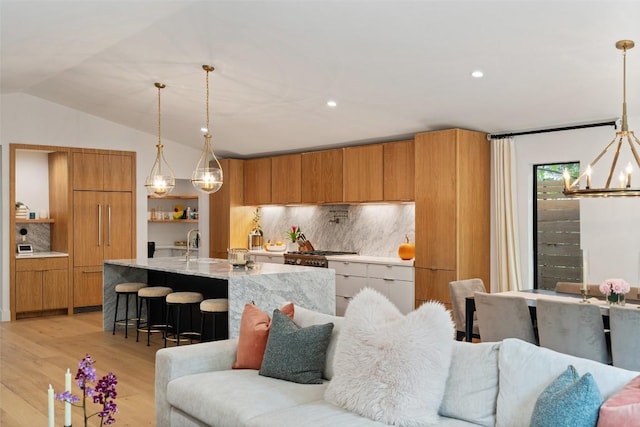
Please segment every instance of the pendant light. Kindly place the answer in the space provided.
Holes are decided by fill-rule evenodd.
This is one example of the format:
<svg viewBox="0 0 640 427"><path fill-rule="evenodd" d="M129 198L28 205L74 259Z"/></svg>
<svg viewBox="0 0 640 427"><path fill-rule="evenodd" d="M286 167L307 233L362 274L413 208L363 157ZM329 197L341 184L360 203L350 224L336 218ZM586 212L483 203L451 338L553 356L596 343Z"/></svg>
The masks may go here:
<svg viewBox="0 0 640 427"><path fill-rule="evenodd" d="M172 169L164 158L163 149L163 145L161 142L161 97L160 93L162 89L166 87L163 83L156 83L154 84L158 91L158 132L157 153L156 158L149 175L145 180L145 186L149 194L156 197L163 197L170 193L175 186L175 176Z"/></svg>
<svg viewBox="0 0 640 427"><path fill-rule="evenodd" d="M223 184L223 172L220 164L214 153L211 143L212 136L210 131L209 122L209 73L214 71L214 67L207 65L202 66L206 73L206 127L202 129L204 133L204 145L202 154L194 171L193 172L191 182L196 189L205 193L213 193L219 190Z"/></svg>
<svg viewBox="0 0 640 427"><path fill-rule="evenodd" d="M626 96L626 54L628 50L634 47L634 42L630 40L621 40L616 43L616 48L623 51L623 97L621 130L617 132L614 138L586 168L580 176L572 182L569 172L565 169L563 176L564 180L564 194L569 197L640 197L640 187L632 188L631 183L631 176L634 169L630 160L617 171L616 168L623 143L627 142L637 167L640 168L640 157L636 148L636 143L640 148L640 142L633 132L628 130ZM604 187L593 187L592 182L592 177L596 164L614 144L616 148ZM612 184L613 172L619 172L616 182ZM580 181L585 178L585 188L580 188Z"/></svg>

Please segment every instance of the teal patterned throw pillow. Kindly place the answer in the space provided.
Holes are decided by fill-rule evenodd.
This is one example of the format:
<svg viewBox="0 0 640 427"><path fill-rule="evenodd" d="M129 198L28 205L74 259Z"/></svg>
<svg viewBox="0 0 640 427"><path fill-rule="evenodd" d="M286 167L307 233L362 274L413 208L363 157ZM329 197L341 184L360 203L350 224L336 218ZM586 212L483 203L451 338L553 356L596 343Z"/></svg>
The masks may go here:
<svg viewBox="0 0 640 427"><path fill-rule="evenodd" d="M597 385L591 374L587 373L580 378L574 366L570 365L567 369L550 384L539 396L532 415L530 427L595 427L598 419L599 409L603 401Z"/></svg>

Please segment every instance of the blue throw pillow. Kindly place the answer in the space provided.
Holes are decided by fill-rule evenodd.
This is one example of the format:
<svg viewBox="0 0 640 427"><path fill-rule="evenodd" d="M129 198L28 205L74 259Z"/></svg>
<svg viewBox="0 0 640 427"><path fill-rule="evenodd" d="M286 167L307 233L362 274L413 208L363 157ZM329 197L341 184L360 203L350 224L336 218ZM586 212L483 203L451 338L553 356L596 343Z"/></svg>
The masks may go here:
<svg viewBox="0 0 640 427"><path fill-rule="evenodd" d="M530 427L595 427L598 419L599 409L603 401L597 385L591 374L587 373L580 378L574 366L570 365L567 369L550 384L540 395L535 405L531 420Z"/></svg>

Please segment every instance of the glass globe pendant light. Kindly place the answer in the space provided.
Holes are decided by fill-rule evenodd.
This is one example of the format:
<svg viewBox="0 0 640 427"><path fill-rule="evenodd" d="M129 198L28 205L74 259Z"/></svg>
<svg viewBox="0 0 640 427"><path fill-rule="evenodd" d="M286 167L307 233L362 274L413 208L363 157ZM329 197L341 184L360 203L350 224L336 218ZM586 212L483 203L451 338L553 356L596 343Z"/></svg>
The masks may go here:
<svg viewBox="0 0 640 427"><path fill-rule="evenodd" d="M163 150L163 145L161 142L161 101L160 96L161 89L167 87L162 83L156 83L154 84L158 91L158 132L157 153L156 158L149 175L145 178L145 186L149 194L156 197L163 197L170 193L175 186L175 176L173 171L164 157Z"/></svg>
<svg viewBox="0 0 640 427"><path fill-rule="evenodd" d="M205 139L202 154L194 171L193 172L191 181L194 187L198 190L205 193L213 193L219 190L223 184L223 172L220 164L213 150L211 142L212 138L209 126L209 72L213 71L214 67L207 65L202 66L206 73L206 126L203 130Z"/></svg>

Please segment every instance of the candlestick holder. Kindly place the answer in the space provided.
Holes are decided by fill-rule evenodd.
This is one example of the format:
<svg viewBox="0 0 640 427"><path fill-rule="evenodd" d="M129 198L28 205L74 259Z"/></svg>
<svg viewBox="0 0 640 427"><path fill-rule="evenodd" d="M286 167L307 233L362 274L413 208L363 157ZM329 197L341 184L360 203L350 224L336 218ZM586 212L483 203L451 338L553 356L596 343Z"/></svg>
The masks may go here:
<svg viewBox="0 0 640 427"><path fill-rule="evenodd" d="M582 298L581 303L589 303L591 302L587 299L588 295L588 289L586 289L582 288L581 291Z"/></svg>

